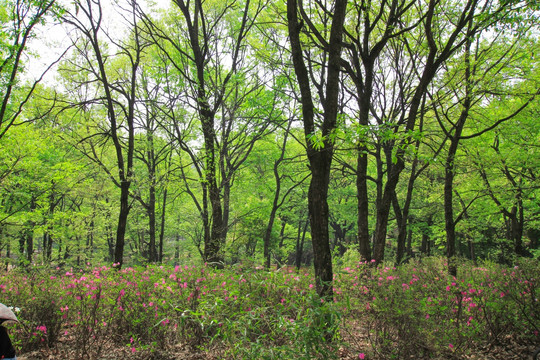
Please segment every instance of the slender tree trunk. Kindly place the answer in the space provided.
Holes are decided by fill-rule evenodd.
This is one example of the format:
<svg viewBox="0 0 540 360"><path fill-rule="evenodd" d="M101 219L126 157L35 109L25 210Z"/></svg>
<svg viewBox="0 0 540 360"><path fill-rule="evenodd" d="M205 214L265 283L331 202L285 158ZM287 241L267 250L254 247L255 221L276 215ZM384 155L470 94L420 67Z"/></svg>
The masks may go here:
<svg viewBox="0 0 540 360"><path fill-rule="evenodd" d="M388 222L390 210L392 203L392 198L399 179L399 175L403 167L397 165L404 165L403 163L398 161L398 164L394 165L390 171L389 169L389 177L383 191L382 197L378 203L376 214L377 218L376 222L374 238L374 246L373 257L376 264L381 263L384 259Z"/></svg>
<svg viewBox="0 0 540 360"><path fill-rule="evenodd" d="M270 243L272 230L278 208L278 204L280 193L280 189L281 185L279 176L277 172L276 166L274 166L274 173L276 176L276 190L274 194L274 198L268 222L263 239L264 249L265 268L268 269L270 268L271 257L270 254Z"/></svg>
<svg viewBox="0 0 540 360"><path fill-rule="evenodd" d="M105 226L108 249L108 257L109 261L113 261L114 259L114 251L115 247L114 238L114 233L112 229L109 225Z"/></svg>
<svg viewBox="0 0 540 360"><path fill-rule="evenodd" d="M33 227L25 230L26 249L27 259L30 265L32 263L32 259L34 250L33 245Z"/></svg>
<svg viewBox="0 0 540 360"><path fill-rule="evenodd" d="M5 266L6 264L6 270L9 270L9 260L11 256L11 239L9 238L8 237L7 242L6 257L6 261Z"/></svg>
<svg viewBox="0 0 540 360"><path fill-rule="evenodd" d="M407 246L406 248L407 254L411 259L414 255L414 253L412 247L412 229L409 227L407 238Z"/></svg>
<svg viewBox="0 0 540 360"><path fill-rule="evenodd" d="M368 188L367 184L368 176L368 150L367 143L369 139L366 131L366 133L358 145L356 187L357 191L358 211L357 220L359 252L364 261L370 261L372 257L369 229L369 211ZM369 116L372 92L373 80L373 64L374 58L364 60L365 68L365 86L362 87L361 82L357 77L359 75L354 76L357 89L359 94L358 101L360 113L359 114L359 124L367 129L369 125ZM361 69L356 69L357 73L361 73ZM359 67L360 62L355 60Z"/></svg>
<svg viewBox="0 0 540 360"><path fill-rule="evenodd" d="M301 266L302 260L304 243L308 225L309 221L305 220L303 228L302 230L302 220L300 220L298 226L298 232L296 248L296 269L299 270Z"/></svg>
<svg viewBox="0 0 540 360"><path fill-rule="evenodd" d="M23 239L21 245L21 254L23 254L24 245L26 242L26 258L29 264L31 264L33 259L34 246L33 241L35 222L33 221L28 221L23 234ZM37 205L36 203L37 199L32 195L30 203L30 212L35 212Z"/></svg>
<svg viewBox="0 0 540 360"><path fill-rule="evenodd" d="M279 237L280 240L278 245L278 249L279 251L277 256L276 257L277 262L280 264L282 264L281 250L283 247L285 239L285 230L287 222L286 223L285 219L282 219L281 223L281 227Z"/></svg>
<svg viewBox="0 0 540 360"><path fill-rule="evenodd" d="M94 239L95 223L94 221L95 213L93 213L92 218L89 225L89 230L88 235L86 241L86 247L85 247L88 257L91 257L93 253L94 249Z"/></svg>
<svg viewBox="0 0 540 360"><path fill-rule="evenodd" d="M120 208L117 227L116 236L115 248L114 253L114 263L121 267L123 263L123 259L125 242L125 236L127 224L127 220L129 213L130 209L129 204L129 190L131 183L130 181L122 181L121 183Z"/></svg>
<svg viewBox="0 0 540 360"><path fill-rule="evenodd" d="M470 237L468 237L467 240L469 249L469 253L471 261L473 261L474 264L476 264L476 260L475 249L474 243Z"/></svg>
<svg viewBox="0 0 540 360"><path fill-rule="evenodd" d="M160 230L159 237L159 249L158 260L161 264L163 262L163 258L164 236L165 231L166 209L167 199L168 189L166 188L164 189L163 198L161 216Z"/></svg>
<svg viewBox="0 0 540 360"><path fill-rule="evenodd" d="M454 136L451 140L451 144L449 149L445 166L444 198L444 211L445 219L446 241L446 246L448 266L448 271L450 275L457 276L456 242L455 223L453 209L453 184L455 164L454 165L455 156L458 146L458 141L461 131L456 128L456 132Z"/></svg>
<svg viewBox="0 0 540 360"><path fill-rule="evenodd" d="M175 257L174 255L175 260L175 264L178 265L180 262L180 235L178 235L176 236L175 253Z"/></svg>
<svg viewBox="0 0 540 360"><path fill-rule="evenodd" d="M415 158L412 166L411 173L408 184L407 193L404 205L402 211L401 221L398 222L399 231L397 244L396 263L399 264L402 262L405 251L405 243L407 234L407 230L409 218L410 206L412 201L412 197L414 189L414 182L417 174L415 174L418 161L417 158ZM397 202L397 196L396 199Z"/></svg>
<svg viewBox="0 0 540 360"><path fill-rule="evenodd" d="M156 203L155 184L151 184L149 191L149 198L147 212L149 224L149 260L152 264L158 261L158 257L156 245L156 212L155 214L156 207Z"/></svg>
<svg viewBox="0 0 540 360"><path fill-rule="evenodd" d="M356 181L358 205L358 215L357 219L359 251L361 256L364 261L370 261L372 257L369 230L369 203L367 191L367 169L368 165L367 150L367 146L363 145L360 145L358 150L357 163L357 174Z"/></svg>
<svg viewBox="0 0 540 360"><path fill-rule="evenodd" d="M429 255L429 237L425 231L423 231L422 234L422 238L421 243L420 252L425 255Z"/></svg>
<svg viewBox="0 0 540 360"><path fill-rule="evenodd" d="M456 241L456 235L455 230L456 222L454 218L453 207L453 182L455 174L455 159L461 135L467 119L471 105L470 89L471 75L470 55L471 39L466 40L464 59L465 65L465 95L459 119L455 122L454 133L450 139L450 144L445 164L444 201L445 226L446 234L446 245L448 268L449 275L457 276ZM469 30L470 32L471 22L469 22Z"/></svg>

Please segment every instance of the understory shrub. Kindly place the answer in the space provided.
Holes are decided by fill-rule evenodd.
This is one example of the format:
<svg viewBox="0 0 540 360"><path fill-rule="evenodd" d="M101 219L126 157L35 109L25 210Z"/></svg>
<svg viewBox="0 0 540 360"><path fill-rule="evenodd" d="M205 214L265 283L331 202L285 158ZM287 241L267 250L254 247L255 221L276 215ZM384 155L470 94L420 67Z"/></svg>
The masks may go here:
<svg viewBox="0 0 540 360"><path fill-rule="evenodd" d="M447 358L464 356L476 348L497 343L510 336L522 342L532 344L538 340L539 304L540 292L538 288L540 269L538 262L524 261L511 269L492 263L475 264L466 262L460 267L458 277L449 276L446 271L446 265L443 259L427 258L398 267L382 266L373 270L367 263L361 263L346 275L341 277L343 285L349 287L344 291L348 302L354 302L346 316L350 318L359 317L366 325L366 334L369 338L373 355L385 359L400 359L412 356L429 358L439 356Z"/></svg>
<svg viewBox="0 0 540 360"><path fill-rule="evenodd" d="M78 358L96 359L114 349L121 348L131 358L175 358L168 354L179 344L198 352L212 351L227 359L328 359L337 358L340 351L370 359L435 358L459 358L481 347L503 341L510 335L516 341L531 344L539 340L539 262L522 260L516 267L510 268L487 262L478 265L463 263L456 278L448 276L443 258L425 258L399 267L385 266L374 267L365 262L335 270L334 287L335 301L326 303L316 295L312 271L266 271L238 266L223 270L217 270L202 266L164 266L130 267L119 270L107 266L79 269L37 269L11 271L3 274L0 286L0 302L18 308L20 323L10 326L13 341L20 355L33 350L51 349L66 343Z"/></svg>

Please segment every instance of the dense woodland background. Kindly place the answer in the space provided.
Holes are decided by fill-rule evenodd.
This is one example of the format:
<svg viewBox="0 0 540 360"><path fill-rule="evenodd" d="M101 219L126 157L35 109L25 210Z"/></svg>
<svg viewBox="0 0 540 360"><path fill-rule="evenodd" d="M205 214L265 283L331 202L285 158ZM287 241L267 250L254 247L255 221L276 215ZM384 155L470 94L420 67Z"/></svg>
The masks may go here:
<svg viewBox="0 0 540 360"><path fill-rule="evenodd" d="M350 1L176 0L161 7L140 1L73 0L1 0L0 49L0 251L6 265L49 264L79 266L102 263L131 264L155 263L180 264L206 262L216 265L252 262L258 265L315 265L319 280L331 279L332 264L356 259L402 263L413 257L438 254L448 256L450 272L456 272L457 257L513 264L517 256L540 258L540 135L538 5L535 1L495 0L358 0ZM61 58L52 61L43 80L40 64L49 49L60 47ZM52 43L52 32L66 31L61 45ZM320 285L320 295L332 290Z"/></svg>

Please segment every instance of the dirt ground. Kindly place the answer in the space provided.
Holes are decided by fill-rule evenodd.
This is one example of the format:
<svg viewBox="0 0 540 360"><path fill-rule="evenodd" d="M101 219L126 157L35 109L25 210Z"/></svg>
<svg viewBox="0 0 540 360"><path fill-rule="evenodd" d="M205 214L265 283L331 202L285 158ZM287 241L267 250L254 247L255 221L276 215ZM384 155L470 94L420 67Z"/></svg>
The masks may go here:
<svg viewBox="0 0 540 360"><path fill-rule="evenodd" d="M77 355L76 349L70 348L69 343L61 342L56 349L45 349L19 355L17 360L125 360L210 360L231 359L226 354L225 348L216 346L212 347L207 351L202 351L187 345L178 344L172 349L152 353L148 351L140 351L133 353L126 347L110 347L102 349L101 355L97 357L87 353L84 357ZM453 356L449 354L436 360L462 359L467 360L532 360L532 355L536 348L532 346L521 345L514 342L510 339L504 339L508 342L479 349L476 353L464 356ZM381 360L385 357L373 355L371 347L367 344L367 338L354 337L355 343L348 347L342 347L338 349L338 355L340 360L357 360L361 351L371 353L364 358L370 360ZM420 359L412 354L408 359Z"/></svg>

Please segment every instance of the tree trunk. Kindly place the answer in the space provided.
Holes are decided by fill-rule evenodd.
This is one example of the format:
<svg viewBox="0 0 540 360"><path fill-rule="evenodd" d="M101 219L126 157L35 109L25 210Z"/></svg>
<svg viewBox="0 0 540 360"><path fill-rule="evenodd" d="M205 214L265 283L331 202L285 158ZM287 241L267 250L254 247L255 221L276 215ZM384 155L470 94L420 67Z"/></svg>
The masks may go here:
<svg viewBox="0 0 540 360"><path fill-rule="evenodd" d="M155 214L156 206L156 202L155 183L151 183L149 190L149 197L147 211L148 218L149 224L149 247L148 258L151 263L154 263L158 261L158 256L156 246L156 212Z"/></svg>
<svg viewBox="0 0 540 360"><path fill-rule="evenodd" d="M448 269L449 274L453 276L457 276L456 241L456 236L455 229L456 223L453 212L453 181L455 174L455 158L462 132L469 114L469 110L471 106L470 89L471 73L470 56L471 38L466 41L464 60L465 64L465 97L462 106L462 110L459 118L456 122L454 128L454 133L450 139L450 145L445 164L444 202L445 225Z"/></svg>
<svg viewBox="0 0 540 360"><path fill-rule="evenodd" d="M281 226L279 238L278 251L279 249L276 259L279 264L282 264L281 250L283 247L285 239L285 229L287 224L287 220L286 222L284 217L281 222Z"/></svg>
<svg viewBox="0 0 540 360"><path fill-rule="evenodd" d="M329 213L327 200L329 181L329 176L331 160L320 154L321 159L318 161L311 160L312 177L308 193L308 205L310 220L314 258L315 276L317 280L317 290L321 296L332 296L332 287L331 283L333 279L332 263L329 236Z"/></svg>
<svg viewBox="0 0 540 360"><path fill-rule="evenodd" d="M399 162L387 171L390 173L386 184L384 188L382 197L378 203L376 214L377 218L376 222L374 238L374 245L373 258L376 264L381 263L384 259L388 222L390 210L392 203L392 198L399 179L399 175L404 165L403 160Z"/></svg>
<svg viewBox="0 0 540 360"><path fill-rule="evenodd" d="M105 230L106 230L106 234L108 249L108 257L109 261L113 261L114 259L114 252L115 246L114 239L114 235L113 231L109 225L106 225Z"/></svg>
<svg viewBox="0 0 540 360"><path fill-rule="evenodd" d="M302 228L302 220L300 220L298 226L298 232L296 248L296 269L299 270L301 266L303 253L303 248L308 225L309 221L306 220L303 227L303 231Z"/></svg>
<svg viewBox="0 0 540 360"><path fill-rule="evenodd" d="M321 130L324 144L322 148L315 148L309 137L315 134L314 107L310 86L310 79L303 56L302 45L300 41L300 31L301 27L298 17L298 4L296 0L287 0L287 17L292 59L301 94L304 131L307 142L307 152L312 176L308 193L308 207L311 227L314 256L314 263L317 291L320 297L330 301L333 297L333 275L328 228L328 209L327 198L330 169L334 150L334 146L330 136L337 126L338 101L343 28L347 4L347 0L336 0L333 14L328 47L328 74L326 79L325 100L321 99L324 110L323 121Z"/></svg>
<svg viewBox="0 0 540 360"><path fill-rule="evenodd" d="M26 259L28 262L28 264L32 264L32 260L34 250L33 241L35 222L31 220L32 221L28 221L23 232L22 237L20 241L20 252L22 256L24 249L24 245L26 242ZM30 201L30 213L34 212L37 206L36 201L37 200L33 194Z"/></svg>
<svg viewBox="0 0 540 360"><path fill-rule="evenodd" d="M123 259L125 240L125 236L127 224L127 220L130 209L129 204L129 190L131 182L129 181L122 181L121 184L120 207L117 229L116 234L116 238L114 254L114 263L119 267L121 267L123 263Z"/></svg>
<svg viewBox="0 0 540 360"><path fill-rule="evenodd" d="M371 252L371 248L369 232L369 203L367 191L367 170L368 166L367 151L367 147L364 145L360 145L358 150L357 163L357 173L356 182L358 205L358 215L357 219L359 252L364 261L370 261L372 257Z"/></svg>
<svg viewBox="0 0 540 360"><path fill-rule="evenodd" d="M264 250L265 268L268 269L270 268L271 259L270 252L270 243L272 230L276 215L278 209L277 205L279 194L279 186L277 187L274 199L273 204L269 218L268 224L266 228L265 233L263 237Z"/></svg>
<svg viewBox="0 0 540 360"><path fill-rule="evenodd" d="M28 261L30 265L32 262L32 258L34 250L33 247L33 231L34 233L33 226L25 230L26 251L27 257L27 261Z"/></svg>
<svg viewBox="0 0 540 360"><path fill-rule="evenodd" d="M407 254L411 259L414 255L414 253L412 247L412 229L409 227L407 238L407 246L406 248Z"/></svg>
<svg viewBox="0 0 540 360"><path fill-rule="evenodd" d="M161 264L163 262L163 258L164 236L165 228L166 212L167 196L168 190L166 187L164 190L163 197L160 228L159 239L159 247L158 260Z"/></svg>

